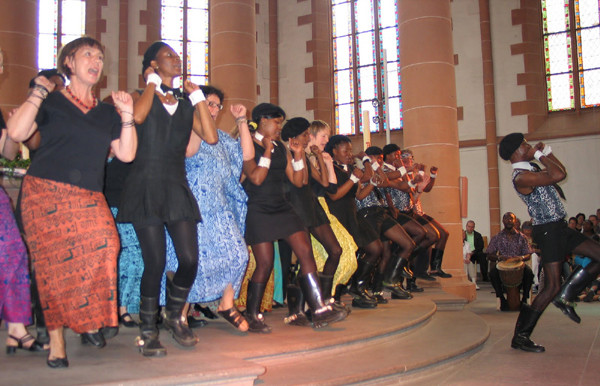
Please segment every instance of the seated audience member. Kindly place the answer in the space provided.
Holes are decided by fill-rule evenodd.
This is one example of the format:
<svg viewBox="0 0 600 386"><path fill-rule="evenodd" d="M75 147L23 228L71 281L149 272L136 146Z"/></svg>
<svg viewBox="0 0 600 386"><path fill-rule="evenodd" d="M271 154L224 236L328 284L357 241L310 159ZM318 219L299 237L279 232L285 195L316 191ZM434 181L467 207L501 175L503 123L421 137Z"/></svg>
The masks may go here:
<svg viewBox="0 0 600 386"><path fill-rule="evenodd" d="M468 220L466 224L465 240L467 241L470 247L470 254L469 258L475 270L476 275L476 269L475 264L479 263L483 281L488 281L488 264L487 260L486 255L483 250L484 246L483 238L481 234L475 230L475 222L472 220ZM476 277L471 279L476 280Z"/></svg>
<svg viewBox="0 0 600 386"><path fill-rule="evenodd" d="M506 212L503 217L504 229L491 239L486 251L489 260L493 262L510 261L528 261L532 252L526 239L521 232L517 232L514 228L514 224L516 217L512 212ZM493 264L489 274L490 279L500 303L499 306L502 311L508 310L508 304L503 294L503 286L495 263ZM523 291L522 303L526 303L529 296L529 292L533 281L533 273L529 267L525 264L523 278L520 287Z"/></svg>
<svg viewBox="0 0 600 386"><path fill-rule="evenodd" d="M590 214L588 219L591 223L592 221L593 229L594 233L598 234L600 233L600 229L597 215L592 214L591 216Z"/></svg>
<svg viewBox="0 0 600 386"><path fill-rule="evenodd" d="M577 228L577 219L574 217L570 217L568 221L568 227L576 230Z"/></svg>

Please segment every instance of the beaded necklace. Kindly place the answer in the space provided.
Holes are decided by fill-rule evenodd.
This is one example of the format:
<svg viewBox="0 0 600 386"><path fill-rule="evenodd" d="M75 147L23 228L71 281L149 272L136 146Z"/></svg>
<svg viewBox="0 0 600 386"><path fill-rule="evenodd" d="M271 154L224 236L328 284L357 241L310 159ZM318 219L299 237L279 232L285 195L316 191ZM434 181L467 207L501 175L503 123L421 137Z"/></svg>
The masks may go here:
<svg viewBox="0 0 600 386"><path fill-rule="evenodd" d="M90 110L97 106L97 100L95 97L91 97L93 98L92 105L91 107L87 105L84 103L72 93L69 86L67 86L66 89L67 93L72 97L74 101L78 103L78 104L86 109Z"/></svg>

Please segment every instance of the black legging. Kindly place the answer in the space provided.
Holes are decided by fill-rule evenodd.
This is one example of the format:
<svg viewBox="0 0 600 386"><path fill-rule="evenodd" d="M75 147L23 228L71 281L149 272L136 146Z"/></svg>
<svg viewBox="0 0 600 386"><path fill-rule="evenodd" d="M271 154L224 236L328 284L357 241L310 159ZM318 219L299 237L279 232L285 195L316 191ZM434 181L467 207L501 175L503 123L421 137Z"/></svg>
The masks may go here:
<svg viewBox="0 0 600 386"><path fill-rule="evenodd" d="M173 242L178 262L178 268L173 278L173 284L185 288L191 287L197 274L198 264L198 249L197 228L196 221L182 220L169 223L156 225L147 225L133 224L140 244L144 266L140 290L142 297L159 297L161 280L166 264L166 244L165 225Z"/></svg>
<svg viewBox="0 0 600 386"><path fill-rule="evenodd" d="M340 257L342 253L342 249L330 225L328 224L324 224L317 227L310 228L310 232L323 246L328 255L322 273L325 275L334 275L339 264Z"/></svg>
<svg viewBox="0 0 600 386"><path fill-rule="evenodd" d="M305 275L311 273L316 272L316 266L309 237L308 232L304 231L299 231L285 238L285 241L289 244L296 255L300 264L301 272ZM265 242L251 245L252 250L256 263L256 268L252 276L251 281L255 283L267 283L273 267L273 263L274 253L273 242Z"/></svg>

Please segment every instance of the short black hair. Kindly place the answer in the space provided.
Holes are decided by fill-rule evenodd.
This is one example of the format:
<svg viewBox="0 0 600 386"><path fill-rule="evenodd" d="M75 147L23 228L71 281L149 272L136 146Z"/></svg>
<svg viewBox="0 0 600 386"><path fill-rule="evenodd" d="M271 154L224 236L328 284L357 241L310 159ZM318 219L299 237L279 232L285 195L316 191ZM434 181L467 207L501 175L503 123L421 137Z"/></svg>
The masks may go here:
<svg viewBox="0 0 600 386"><path fill-rule="evenodd" d="M280 107L276 105L269 103L262 103L254 107L252 111L252 121L259 125L261 118L270 119L277 118L281 117L285 119L286 117L285 111Z"/></svg>
<svg viewBox="0 0 600 386"><path fill-rule="evenodd" d="M383 150L380 148L376 146L369 146L365 151L366 154L370 156L381 155L383 154Z"/></svg>
<svg viewBox="0 0 600 386"><path fill-rule="evenodd" d="M339 134L330 137L328 142L326 145L324 150L331 155L333 155L333 149L338 147L340 145L346 143L351 143L351 142L350 138L344 135L339 135Z"/></svg>

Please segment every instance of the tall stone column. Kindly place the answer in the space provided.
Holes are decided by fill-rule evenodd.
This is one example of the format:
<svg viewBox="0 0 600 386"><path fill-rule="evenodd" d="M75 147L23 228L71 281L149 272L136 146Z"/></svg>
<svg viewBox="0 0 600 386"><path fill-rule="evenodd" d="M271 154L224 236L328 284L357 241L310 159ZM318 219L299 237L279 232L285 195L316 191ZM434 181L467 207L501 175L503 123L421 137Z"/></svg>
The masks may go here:
<svg viewBox="0 0 600 386"><path fill-rule="evenodd" d="M9 0L0 0L0 27L0 44L4 57L4 74L0 76L0 106L6 120L9 111L23 102L26 96L30 79L37 74L38 10L38 2L34 0L13 1Z"/></svg>
<svg viewBox="0 0 600 386"><path fill-rule="evenodd" d="M458 130L456 107L456 93L450 0L399 0L398 4L401 72L404 128L404 146L413 151L416 161L439 167L439 174L432 191L422 196L424 210L442 224L450 234L445 250L443 265L444 270L454 275L452 279L437 279L444 290L470 300L475 299L475 289L473 284L467 281L462 262L462 226L460 216L459 187L460 165L459 161Z"/></svg>
<svg viewBox="0 0 600 386"><path fill-rule="evenodd" d="M257 100L256 45L255 0L211 0L210 5L210 80L211 84L223 90L225 94L224 113L220 114L218 127L226 130L234 125L233 117L226 112L232 104L243 103L250 111L255 105Z"/></svg>

